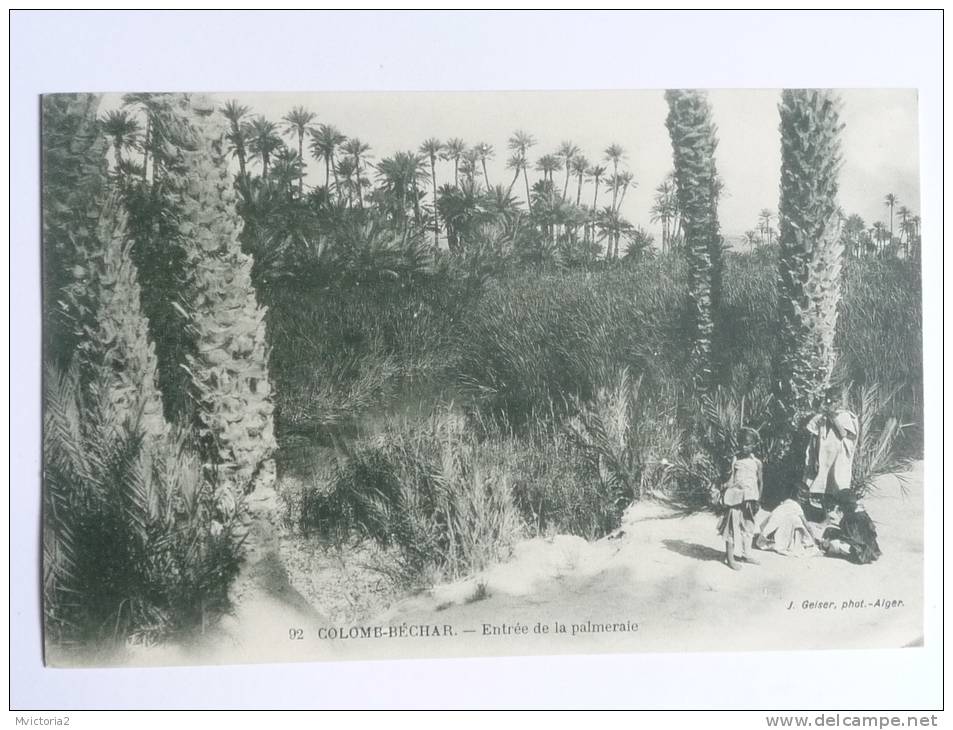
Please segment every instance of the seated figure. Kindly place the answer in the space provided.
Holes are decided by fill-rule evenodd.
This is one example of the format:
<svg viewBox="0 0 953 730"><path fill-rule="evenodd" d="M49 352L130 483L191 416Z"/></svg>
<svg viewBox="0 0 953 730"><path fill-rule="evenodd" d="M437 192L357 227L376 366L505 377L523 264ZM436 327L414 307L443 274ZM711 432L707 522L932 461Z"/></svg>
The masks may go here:
<svg viewBox="0 0 953 730"><path fill-rule="evenodd" d="M794 498L787 498L767 515L760 529L757 545L760 549L772 549L782 555L797 556L817 555L814 536L800 504Z"/></svg>
<svg viewBox="0 0 953 730"><path fill-rule="evenodd" d="M829 512L829 523L817 545L830 557L840 557L857 564L868 564L877 560L882 555L877 539L876 529L871 519L852 493L844 489L835 496Z"/></svg>

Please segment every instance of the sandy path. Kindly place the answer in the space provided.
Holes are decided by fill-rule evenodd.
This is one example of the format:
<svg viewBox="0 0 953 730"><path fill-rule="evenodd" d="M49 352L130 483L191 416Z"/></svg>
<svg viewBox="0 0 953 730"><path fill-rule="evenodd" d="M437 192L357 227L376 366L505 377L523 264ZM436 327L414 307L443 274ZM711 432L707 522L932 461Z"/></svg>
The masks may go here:
<svg viewBox="0 0 953 730"><path fill-rule="evenodd" d="M715 517L709 513L682 516L656 503L638 504L628 511L618 535L592 543L570 536L525 541L518 546L511 561L457 583L442 586L397 604L381 617L353 626L328 621L293 588L280 558L274 491L252 494L248 560L232 591L234 612L189 647L172 645L137 650L123 663L153 665L400 657L509 655L581 652L860 648L904 647L922 641L923 590L922 511L922 465L910 474L905 495L896 479L884 479L865 503L878 528L883 558L866 567L824 557L794 558L759 551L760 565L748 565L734 573L722 564L724 546L715 532ZM376 638L329 639L328 629L377 631ZM614 625L611 631L593 631L593 625ZM891 602L892 608L876 607L877 600ZM301 638L290 638L291 629L300 631Z"/></svg>
<svg viewBox="0 0 953 730"><path fill-rule="evenodd" d="M145 665L226 664L264 662L298 661L302 659L297 635L315 635L318 628L327 624L327 620L292 586L279 555L279 532L276 525L278 511L277 496L273 489L260 489L248 497L249 513L245 560L241 572L228 593L233 610L205 633L189 644L171 643L155 647L131 649L124 663Z"/></svg>
<svg viewBox="0 0 953 730"><path fill-rule="evenodd" d="M864 501L877 525L883 557L872 565L862 566L823 557L790 558L771 552L757 552L760 565L747 565L735 574L722 564L724 545L716 534L712 514L680 516L655 504L638 505L627 513L620 537L589 544L571 537L521 544L513 562L468 581L435 589L431 595L403 603L387 617L392 622L447 622L461 630L460 641L440 643L440 655L555 652L858 648L904 647L922 642L923 591L922 510L922 465L910 473L906 495L895 478L881 480L877 492ZM484 623L528 626L528 636L485 635ZM578 632L572 637L573 627L588 624L618 624L611 633ZM481 581L490 597L467 603ZM535 633L537 623L550 627L547 635ZM567 634L554 634L556 621L566 627ZM639 623L638 631L626 630L625 621Z"/></svg>

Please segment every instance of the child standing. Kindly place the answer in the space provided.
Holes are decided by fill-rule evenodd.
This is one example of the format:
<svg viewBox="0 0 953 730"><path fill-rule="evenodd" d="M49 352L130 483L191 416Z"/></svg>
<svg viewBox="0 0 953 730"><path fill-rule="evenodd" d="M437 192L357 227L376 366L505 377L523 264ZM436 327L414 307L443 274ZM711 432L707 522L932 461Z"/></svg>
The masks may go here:
<svg viewBox="0 0 953 730"><path fill-rule="evenodd" d="M740 570L735 560L735 552L736 546L741 548L741 558L753 564L758 563L751 558L752 540L757 530L755 518L759 510L763 484L763 470L762 463L755 455L759 440L757 432L752 429L744 428L739 435L738 449L731 465L731 474L723 494L723 502L726 509L719 521L717 529L726 542L726 564L733 570Z"/></svg>

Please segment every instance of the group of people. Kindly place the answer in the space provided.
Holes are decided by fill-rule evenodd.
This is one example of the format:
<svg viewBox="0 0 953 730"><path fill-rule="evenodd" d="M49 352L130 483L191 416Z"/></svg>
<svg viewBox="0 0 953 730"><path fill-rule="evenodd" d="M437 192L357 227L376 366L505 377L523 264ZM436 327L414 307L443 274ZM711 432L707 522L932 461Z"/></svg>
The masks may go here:
<svg viewBox="0 0 953 730"><path fill-rule="evenodd" d="M757 564L753 549L771 549L787 556L823 555L845 559L858 564L869 564L881 556L875 525L851 489L852 463L858 428L856 416L848 410L826 410L807 421L806 428L810 437L805 456L804 478L801 483L791 485L790 495L769 512L762 508L763 484L763 465L758 457L759 439L757 431L745 427L739 435L737 452L732 460L728 480L717 490L716 497L721 510L717 530L725 542L725 562L732 570L741 570L740 562ZM815 520L808 520L804 508Z"/></svg>

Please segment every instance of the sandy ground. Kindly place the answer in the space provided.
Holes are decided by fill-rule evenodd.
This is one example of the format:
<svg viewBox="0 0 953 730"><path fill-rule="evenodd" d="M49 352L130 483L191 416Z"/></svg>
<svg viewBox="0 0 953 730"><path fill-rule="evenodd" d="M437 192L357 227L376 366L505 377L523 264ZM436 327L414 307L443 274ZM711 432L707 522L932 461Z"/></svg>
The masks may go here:
<svg viewBox="0 0 953 730"><path fill-rule="evenodd" d="M759 565L746 565L737 573L724 566L724 545L715 531L715 518L710 514L679 515L661 505L641 504L629 509L618 535L592 543L569 537L523 542L511 563L459 584L436 588L430 596L401 604L388 618L413 623L437 620L476 632L460 636L471 654L700 650L891 648L921 645L923 616L922 465L910 473L904 495L896 478L881 480L878 491L863 501L877 525L883 557L872 565L858 566L842 560L823 557L786 557L770 551L755 551ZM528 627L529 635L500 635L515 624ZM468 604L478 589L489 597ZM567 633L554 633L558 622Z"/></svg>
<svg viewBox="0 0 953 730"><path fill-rule="evenodd" d="M923 641L922 464L909 473L904 493L897 479L886 478L864 502L878 529L883 557L867 567L825 557L787 557L771 552L757 552L758 563L734 573L723 564L724 545L715 531L716 518L710 512L683 516L662 505L647 502L630 508L616 534L592 543L568 535L519 543L511 560L465 580L440 586L390 607L384 614L342 622L317 609L293 586L283 562L274 491L252 494L248 560L231 593L235 611L191 644L130 649L124 657L106 663L151 665L233 663L314 660L651 651L876 648L915 646Z"/></svg>

